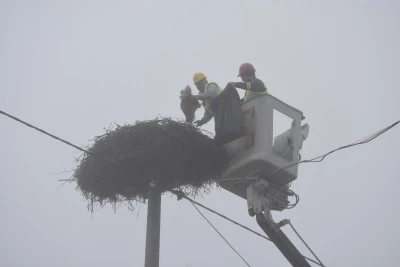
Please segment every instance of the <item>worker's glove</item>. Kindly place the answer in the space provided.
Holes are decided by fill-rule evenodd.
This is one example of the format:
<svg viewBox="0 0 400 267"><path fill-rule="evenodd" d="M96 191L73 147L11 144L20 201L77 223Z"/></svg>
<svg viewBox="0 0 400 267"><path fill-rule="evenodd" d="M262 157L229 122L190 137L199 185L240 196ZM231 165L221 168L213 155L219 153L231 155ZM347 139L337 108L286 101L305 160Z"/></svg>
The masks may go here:
<svg viewBox="0 0 400 267"><path fill-rule="evenodd" d="M206 123L202 120L198 120L194 122L197 127L199 127L205 124Z"/></svg>

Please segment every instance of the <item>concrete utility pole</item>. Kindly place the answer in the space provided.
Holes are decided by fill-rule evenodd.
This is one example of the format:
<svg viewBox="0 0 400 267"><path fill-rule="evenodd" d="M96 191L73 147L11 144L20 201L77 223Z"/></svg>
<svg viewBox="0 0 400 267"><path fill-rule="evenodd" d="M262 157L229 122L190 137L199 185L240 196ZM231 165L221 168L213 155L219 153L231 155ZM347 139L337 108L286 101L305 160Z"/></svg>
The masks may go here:
<svg viewBox="0 0 400 267"><path fill-rule="evenodd" d="M150 186L148 196L148 205L147 222L146 239L145 262L145 267L159 267L159 262L160 240L160 230L161 208L161 193L157 187L155 183L150 183Z"/></svg>

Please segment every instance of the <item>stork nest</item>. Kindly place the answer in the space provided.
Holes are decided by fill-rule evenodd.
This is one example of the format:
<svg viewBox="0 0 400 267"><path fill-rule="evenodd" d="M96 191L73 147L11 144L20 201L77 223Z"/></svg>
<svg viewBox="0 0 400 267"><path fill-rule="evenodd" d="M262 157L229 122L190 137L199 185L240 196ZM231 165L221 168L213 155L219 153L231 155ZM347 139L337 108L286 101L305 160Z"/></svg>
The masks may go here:
<svg viewBox="0 0 400 267"><path fill-rule="evenodd" d="M106 134L95 138L92 146L87 149L90 154L84 154L78 161L78 165L73 176L84 196L89 200L93 207L93 202L98 202L102 204L109 202L114 203L133 200L142 201L146 200L150 182L155 181L159 189L163 192L173 189L179 189L190 195L207 190L219 177L228 160L226 152L219 146L215 142L210 135L189 123L177 121L167 118L146 121L141 121L131 125L117 126L112 130L108 130Z"/></svg>

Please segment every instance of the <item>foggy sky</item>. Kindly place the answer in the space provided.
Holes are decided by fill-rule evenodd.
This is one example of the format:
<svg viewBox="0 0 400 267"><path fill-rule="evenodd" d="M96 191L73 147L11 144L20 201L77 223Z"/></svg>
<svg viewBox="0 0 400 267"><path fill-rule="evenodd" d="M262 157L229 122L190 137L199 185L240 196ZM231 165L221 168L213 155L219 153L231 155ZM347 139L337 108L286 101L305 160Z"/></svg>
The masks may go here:
<svg viewBox="0 0 400 267"><path fill-rule="evenodd" d="M121 124L163 116L184 118L179 106L179 91L189 84L194 88L191 79L194 72L201 71L224 88L227 82L236 81L239 65L244 62L253 62L258 77L267 85L269 93L302 111L310 128L310 135L303 145L302 155L304 160L320 155L339 146L349 144L383 128L400 118L399 98L400 68L399 1L102 1L50 0L22 1L0 0L0 109L12 114L81 146L86 146L94 136L99 135L113 122ZM89 213L86 201L72 184L63 185L58 179L68 179L76 165L74 158L82 154L76 150L0 115L0 266L12 267L27 266L49 267L54 266L144 266L146 204L132 212L122 206L116 213L109 207ZM371 143L337 152L320 163L300 165L298 178L291 187L300 197L300 202L295 209L273 214L277 218L289 218L326 266L398 266L399 216L397 191L400 184L398 170L400 128L394 128ZM162 214L160 266L192 267L245 266L238 256L228 247L188 202L165 194L162 199ZM274 245L205 211L206 215L252 266L291 266ZM248 216L246 201L220 189L214 189L212 193L196 200L260 232L254 218ZM304 255L311 256L288 226L284 231ZM212 131L214 126L212 121L202 128Z"/></svg>

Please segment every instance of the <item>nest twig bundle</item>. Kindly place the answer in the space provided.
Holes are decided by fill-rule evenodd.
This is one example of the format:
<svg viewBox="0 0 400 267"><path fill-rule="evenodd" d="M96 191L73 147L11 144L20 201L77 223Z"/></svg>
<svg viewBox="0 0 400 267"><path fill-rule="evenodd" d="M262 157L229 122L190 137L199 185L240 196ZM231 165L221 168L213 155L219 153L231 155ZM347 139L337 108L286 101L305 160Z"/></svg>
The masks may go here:
<svg viewBox="0 0 400 267"><path fill-rule="evenodd" d="M106 134L95 139L94 143L88 150L93 156L85 154L79 161L73 177L77 182L78 187L89 201L102 203L107 202L115 203L126 200L145 200L151 181L155 180L159 189L163 192L175 188L183 190L190 194L206 189L218 178L227 161L227 156L224 150L216 144L214 140L199 129L188 123L175 121L167 118L138 122L132 125L118 126L113 130L109 130Z"/></svg>

